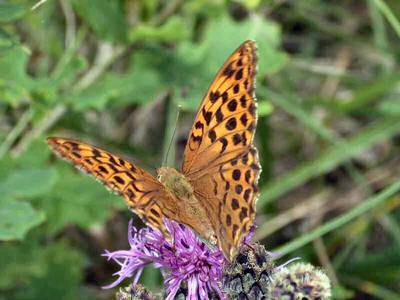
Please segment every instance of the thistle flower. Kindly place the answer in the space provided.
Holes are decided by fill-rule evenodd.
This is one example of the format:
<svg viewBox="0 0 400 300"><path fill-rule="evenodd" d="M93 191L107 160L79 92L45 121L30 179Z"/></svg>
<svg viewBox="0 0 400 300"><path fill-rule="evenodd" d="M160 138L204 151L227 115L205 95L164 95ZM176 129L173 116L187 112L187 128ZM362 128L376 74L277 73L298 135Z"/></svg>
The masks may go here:
<svg viewBox="0 0 400 300"><path fill-rule="evenodd" d="M243 246L240 252L231 264L225 267L222 282L222 288L229 298L233 300L239 299L244 300L265 299L272 273L275 269L273 260L274 258L270 252L267 252L264 246L257 244Z"/></svg>
<svg viewBox="0 0 400 300"><path fill-rule="evenodd" d="M116 293L116 300L156 300L156 298L153 294L140 284L135 284L137 285L131 285L128 287L124 288L120 288L119 292Z"/></svg>
<svg viewBox="0 0 400 300"><path fill-rule="evenodd" d="M296 263L286 266L288 267L277 268L276 272L272 275L270 285L268 289L268 294L267 299L303 299L307 300L316 299L324 300L325 299L330 299L331 295L331 288L329 279L325 273L310 264Z"/></svg>
<svg viewBox="0 0 400 300"><path fill-rule="evenodd" d="M280 266L274 266L274 255L265 250L264 246L257 244L249 244L251 233L247 236L238 255L230 265L227 262L219 248L211 249L194 234L192 230L171 220L163 220L170 238L166 239L160 231L149 228L138 230L129 223L128 241L131 249L112 252L106 251L104 256L118 263L122 269L113 275L119 276L114 282L104 288L113 288L127 278L133 278L133 283L129 289L121 290L117 293L117 299L124 300L149 300L154 299L153 295L137 283L145 266L151 264L160 269L164 279L167 300L177 299L201 300L212 299L245 299L250 300L273 299L328 299L330 295L330 281L323 272L308 264L290 264L295 258Z"/></svg>
<svg viewBox="0 0 400 300"><path fill-rule="evenodd" d="M160 268L164 279L167 296L165 300L172 300L183 287L187 292L187 299L193 300L200 299L209 299L209 294L217 294L220 299L226 299L219 286L220 281L224 265L226 261L221 251L217 248L211 249L194 234L192 230L176 222L165 219L164 221L167 231L171 238L167 240L162 233L157 230L146 228L138 230L132 225L132 220L129 224L128 239L130 246L130 250L121 250L113 252L106 251L103 255L119 264L121 269L113 275L119 276L113 283L103 288L113 288L127 278L133 277L133 284L137 284L141 274L145 266L152 263L156 268Z"/></svg>

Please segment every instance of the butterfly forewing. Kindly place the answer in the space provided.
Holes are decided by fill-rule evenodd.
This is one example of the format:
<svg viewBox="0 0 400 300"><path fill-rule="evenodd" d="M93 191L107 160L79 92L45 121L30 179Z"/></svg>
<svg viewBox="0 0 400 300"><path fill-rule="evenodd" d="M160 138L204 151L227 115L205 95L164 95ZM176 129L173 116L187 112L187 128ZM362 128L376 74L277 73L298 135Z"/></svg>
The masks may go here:
<svg viewBox="0 0 400 300"><path fill-rule="evenodd" d="M93 176L111 190L124 197L129 208L142 218L144 222L164 232L165 230L162 216L176 220L174 216L176 199L165 190L164 186L151 175L142 169L119 157L101 149L78 141L54 137L47 140L53 151L72 163L80 169Z"/></svg>
<svg viewBox="0 0 400 300"><path fill-rule="evenodd" d="M185 148L182 170L184 174L189 175L197 171L205 171L210 163L215 159L227 156L229 161L230 154L235 151L239 153L252 142L252 137L256 123L256 105L254 99L254 79L256 63L256 49L253 41L247 41L240 46L227 60L217 74L209 88L199 108Z"/></svg>
<svg viewBox="0 0 400 300"><path fill-rule="evenodd" d="M216 76L209 88L200 106L185 149L182 171L192 184L196 196L203 204L214 227L219 245L227 257L231 259L235 254L254 221L255 213L255 203L257 196L257 183L260 170L257 152L253 145L253 140L256 124L256 105L254 93L256 66L256 49L254 41L247 41L240 46L227 60Z"/></svg>

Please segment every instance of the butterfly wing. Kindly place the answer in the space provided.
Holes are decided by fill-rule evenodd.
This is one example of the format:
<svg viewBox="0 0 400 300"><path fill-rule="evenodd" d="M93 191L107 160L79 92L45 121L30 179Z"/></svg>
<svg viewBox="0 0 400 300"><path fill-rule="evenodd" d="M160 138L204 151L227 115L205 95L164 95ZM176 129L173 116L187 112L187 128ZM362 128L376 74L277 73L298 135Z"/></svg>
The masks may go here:
<svg viewBox="0 0 400 300"><path fill-rule="evenodd" d="M189 136L185 150L182 168L183 173L193 186L195 195L203 204L210 218L217 236L218 243L227 258L232 259L254 221L255 213L255 203L257 196L257 182L260 170L257 152L253 144L253 140L256 124L256 105L254 93L254 87L256 68L256 47L254 41L246 41L229 57L215 77L206 94L201 104Z"/></svg>
<svg viewBox="0 0 400 300"><path fill-rule="evenodd" d="M72 163L81 170L93 176L111 190L124 197L129 208L140 217L145 223L166 233L162 218L166 217L177 221L174 212L177 210L176 205L176 199L169 193L165 190L164 186L151 175L142 169L119 157L101 149L78 141L55 137L46 139L54 152Z"/></svg>

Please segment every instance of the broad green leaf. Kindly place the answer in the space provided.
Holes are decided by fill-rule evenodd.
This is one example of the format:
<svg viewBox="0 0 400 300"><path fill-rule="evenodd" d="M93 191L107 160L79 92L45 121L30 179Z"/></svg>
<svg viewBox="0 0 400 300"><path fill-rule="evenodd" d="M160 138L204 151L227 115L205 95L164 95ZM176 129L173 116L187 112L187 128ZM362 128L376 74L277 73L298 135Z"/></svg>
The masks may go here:
<svg viewBox="0 0 400 300"><path fill-rule="evenodd" d="M103 186L90 177L80 172L74 172L71 166L66 165L59 168L59 179L52 190L38 200L37 206L44 210L47 216L45 227L48 232L54 234L63 228L68 224L78 224L79 226L87 228L96 224L103 222L110 217L114 210L125 206L123 198L113 195Z"/></svg>
<svg viewBox="0 0 400 300"><path fill-rule="evenodd" d="M24 169L14 170L10 172L8 176L0 182L0 194L5 197L24 198L31 198L43 195L49 192L53 187L57 180L57 172L51 168L47 169L41 168L34 168L30 169Z"/></svg>
<svg viewBox="0 0 400 300"><path fill-rule="evenodd" d="M0 53L1 55L2 51L9 50L15 46L17 45L16 38L6 31L0 28Z"/></svg>
<svg viewBox="0 0 400 300"><path fill-rule="evenodd" d="M186 109L195 109L202 98L213 78L227 57L242 43L247 39L252 37L259 41L258 45L260 52L267 53L259 58L260 66L275 63L276 67L263 70L262 74L273 72L281 68L283 64L278 57L285 55L277 50L280 40L280 35L277 25L256 17L252 18L243 23L237 23L227 17L223 17L217 21L213 21L207 28L204 39L198 44L183 42L179 44L176 50L152 45L142 49L136 49L131 56L131 62L125 74L110 72L101 78L91 86L80 93L66 96L66 100L77 110L84 110L88 108L102 109L112 100L113 105L120 105L130 103L137 103L141 104L151 101L162 91L170 90L174 91L174 98ZM220 44L220 37L224 35L226 31L227 40ZM166 26L181 22L172 20ZM214 49L218 43L218 52Z"/></svg>
<svg viewBox="0 0 400 300"><path fill-rule="evenodd" d="M129 72L125 74L109 73L89 87L81 92L65 96L65 100L77 111L82 111L91 108L100 109L104 109L107 104L112 100L113 105L122 105L130 103L143 104L154 99L154 98L161 86L161 81L156 71L150 68L141 68L140 65L132 68Z"/></svg>
<svg viewBox="0 0 400 300"><path fill-rule="evenodd" d="M44 136L32 142L26 150L21 155L16 158L11 157L7 155L0 163L0 179L4 179L14 171L29 170L35 169L44 170L42 169L49 170L53 168L46 168L49 162L49 158L51 154L51 151L45 140L45 136ZM1 180L0 183L1 186Z"/></svg>
<svg viewBox="0 0 400 300"><path fill-rule="evenodd" d="M3 102L15 105L26 101L30 99L29 90L32 85L32 81L26 71L26 68L29 54L27 49L17 46L8 50L0 51L0 103Z"/></svg>
<svg viewBox="0 0 400 300"><path fill-rule="evenodd" d="M160 47L150 47L143 49L137 49L132 55L130 64L126 73L109 72L88 88L78 93L66 95L66 100L75 110L80 111L90 108L103 109L111 100L113 106L117 106L129 104L144 104L153 100L160 91L168 87L170 82L162 77L168 67L167 63L171 57L170 53Z"/></svg>
<svg viewBox="0 0 400 300"><path fill-rule="evenodd" d="M75 9L82 19L84 19L93 30L100 38L113 42L124 42L126 39L126 30L127 26L123 12L123 5L121 1L97 0L95 6L92 0L73 0L72 2Z"/></svg>
<svg viewBox="0 0 400 300"><path fill-rule="evenodd" d="M186 66L187 72L179 75L184 75L179 82L179 88L185 87L185 96L179 99L184 109L196 109L213 78L228 56L245 41L249 39L256 40L258 49L258 53L263 53L258 58L258 72L260 75L271 74L282 68L287 59L286 55L278 50L280 42L280 33L279 28L276 24L254 15L242 22L236 22L227 16L223 16L210 22L205 29L204 37L199 45L186 42L182 43L177 50L177 60ZM176 95L181 95L180 91L176 91Z"/></svg>
<svg viewBox="0 0 400 300"><path fill-rule="evenodd" d="M3 102L3 103L11 105L13 107L17 107L21 104L22 104L31 98L29 92L23 84L19 84L18 82L12 81L4 80L0 78L0 103Z"/></svg>
<svg viewBox="0 0 400 300"><path fill-rule="evenodd" d="M45 217L44 213L36 211L29 202L16 201L11 198L3 198L0 202L0 241L20 240L24 238L27 232L32 228L38 225L44 221Z"/></svg>
<svg viewBox="0 0 400 300"><path fill-rule="evenodd" d="M29 10L29 6L25 4L17 3L0 3L0 23L4 23L11 22L15 21L19 19Z"/></svg>
<svg viewBox="0 0 400 300"><path fill-rule="evenodd" d="M15 294L15 299L18 300L43 299L63 299L68 300L83 299L87 298L82 294L81 283L83 273L82 271L84 259L81 253L62 242L50 246L49 248L44 250L43 264L44 272L39 276L34 276L30 281L23 289L19 289Z"/></svg>
<svg viewBox="0 0 400 300"><path fill-rule="evenodd" d="M0 266L2 271L0 275L0 288L4 294L7 293L9 299L78 299L93 299L86 291L81 288L82 271L84 260L82 254L64 242L41 244L38 241L37 237L33 236L34 240L30 240L19 243L4 243L0 245Z"/></svg>
<svg viewBox="0 0 400 300"><path fill-rule="evenodd" d="M38 239L25 239L20 242L6 242L0 243L0 267L2 271L0 274L0 291L9 290L13 289L15 287L26 284L32 276L40 276L44 271L43 264L44 266L43 256L46 251L44 247L40 247L38 243Z"/></svg>
<svg viewBox="0 0 400 300"><path fill-rule="evenodd" d="M246 40L251 39L256 41L259 55L258 60L258 72L263 75L268 74L272 74L281 68L286 60L286 55L278 50L280 44L281 36L279 26L275 23L269 21L256 15L252 15L247 19L242 22L235 22L229 16L224 16L210 22L207 26L202 46L206 48L205 52L204 62L212 73L216 73L215 68L218 68L227 57L230 54L241 44Z"/></svg>
<svg viewBox="0 0 400 300"><path fill-rule="evenodd" d="M160 26L156 26L145 24L140 24L132 28L129 34L129 41L134 42L141 40L149 41L168 42L179 41L186 40L189 35L188 28L184 21L181 17L173 16L168 19L165 23Z"/></svg>

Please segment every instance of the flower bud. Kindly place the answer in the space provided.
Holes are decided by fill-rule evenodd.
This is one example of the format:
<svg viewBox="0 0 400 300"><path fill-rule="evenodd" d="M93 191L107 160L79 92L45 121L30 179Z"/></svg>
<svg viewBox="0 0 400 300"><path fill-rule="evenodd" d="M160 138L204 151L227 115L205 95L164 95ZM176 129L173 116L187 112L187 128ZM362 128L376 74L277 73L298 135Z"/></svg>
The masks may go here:
<svg viewBox="0 0 400 300"><path fill-rule="evenodd" d="M331 290L330 281L326 274L322 271L309 264L300 263L296 263L286 266L288 267L277 268L271 278L270 286L267 295L267 299L280 299L284 300L295 299L302 299L306 300L317 299L322 300L331 298Z"/></svg>
<svg viewBox="0 0 400 300"><path fill-rule="evenodd" d="M238 255L231 264L225 268L222 280L222 287L228 298L233 300L237 299L246 300L265 299L264 296L267 291L274 265L271 254L265 250L264 246L257 244L253 244L251 245L244 245Z"/></svg>
<svg viewBox="0 0 400 300"><path fill-rule="evenodd" d="M140 284L135 284L137 285L131 285L127 287L123 288L119 288L121 289L116 293L116 300L156 300L156 298L153 294Z"/></svg>

